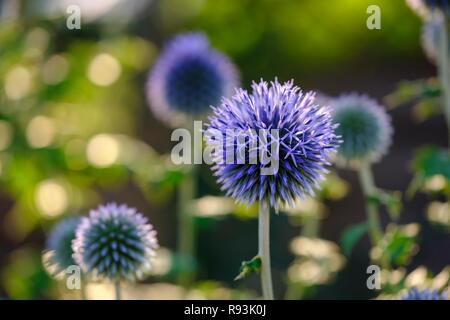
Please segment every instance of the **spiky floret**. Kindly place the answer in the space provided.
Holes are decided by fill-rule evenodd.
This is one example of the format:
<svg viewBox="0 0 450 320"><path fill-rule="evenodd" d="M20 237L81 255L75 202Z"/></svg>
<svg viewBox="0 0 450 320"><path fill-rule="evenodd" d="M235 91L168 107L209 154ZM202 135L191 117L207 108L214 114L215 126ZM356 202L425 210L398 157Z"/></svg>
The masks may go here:
<svg viewBox="0 0 450 320"><path fill-rule="evenodd" d="M388 116L384 109L374 100L365 95L353 94L345 94L330 101L333 117L333 122L339 125L336 131L341 137L342 141L338 149L338 163L346 165L351 165L363 163L369 163L378 161L387 151L391 143L393 130Z"/></svg>
<svg viewBox="0 0 450 320"><path fill-rule="evenodd" d="M74 259L84 272L96 279L104 279L115 280L124 279L133 280L141 278L151 269L153 257L158 246L156 232L146 218L135 209L127 206L110 203L91 211L88 218L84 218L76 232L76 237L72 245L74 253Z"/></svg>
<svg viewBox="0 0 450 320"><path fill-rule="evenodd" d="M210 106L218 104L222 96L231 96L234 88L239 85L239 77L236 68L226 56L210 47L207 37L202 33L185 33L177 36L167 44L150 73L147 84L147 100L155 115L164 122L173 125L178 125L193 117L200 117L210 111Z"/></svg>
<svg viewBox="0 0 450 320"><path fill-rule="evenodd" d="M443 292L441 294L438 290L434 289L424 289L412 288L405 294L401 297L401 300L447 300L447 294Z"/></svg>
<svg viewBox="0 0 450 320"><path fill-rule="evenodd" d="M296 198L309 194L313 194L313 190L323 178L323 174L327 172L326 167L329 163L330 157L339 142L334 132L336 126L332 122L328 108L317 106L314 102L314 92L304 93L290 81L281 85L277 80L269 84L261 80L259 83L252 83L252 93L239 89L231 99L224 98L219 106L215 107L206 132L206 141L209 148L220 151L213 159L213 170L222 188L227 194L238 201L250 204L258 200L269 202L272 207L278 208L280 204L291 205ZM251 150L258 156L262 150L275 161L278 161L278 170L270 174L263 174L262 169L268 166L259 156L256 162L251 162ZM226 161L226 155L231 152L235 161ZM245 143L239 143L239 135L246 136ZM241 151L245 152L245 163L239 162L239 158L243 159ZM264 139L259 135L260 129L265 130ZM276 130L278 138L271 134L271 128ZM222 135L221 139L216 138L217 134Z"/></svg>
<svg viewBox="0 0 450 320"><path fill-rule="evenodd" d="M43 258L46 269L51 275L58 277L69 267L76 264L73 258L72 242L75 237L75 232L81 221L81 217L77 216L65 218L54 226L49 235L46 242L46 249L44 252Z"/></svg>

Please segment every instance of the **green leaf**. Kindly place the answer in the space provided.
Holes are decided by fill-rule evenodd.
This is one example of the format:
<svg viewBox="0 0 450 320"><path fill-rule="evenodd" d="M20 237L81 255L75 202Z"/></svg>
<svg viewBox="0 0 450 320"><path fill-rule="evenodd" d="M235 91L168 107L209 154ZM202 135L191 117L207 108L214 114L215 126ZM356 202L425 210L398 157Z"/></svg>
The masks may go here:
<svg viewBox="0 0 450 320"><path fill-rule="evenodd" d="M239 275L235 277L235 281L242 279L248 276L253 273L259 273L261 269L261 258L258 256L253 257L250 261L243 261L240 268Z"/></svg>
<svg viewBox="0 0 450 320"><path fill-rule="evenodd" d="M443 175L445 178L450 179L450 155L447 150L441 149L434 147L426 147L419 150L416 154L415 158L413 162L413 167L414 171L418 174L422 174L426 178L430 177L434 175L439 174Z"/></svg>
<svg viewBox="0 0 450 320"><path fill-rule="evenodd" d="M368 223L364 222L349 227L344 231L341 237L340 244L341 244L342 252L348 257L351 253L353 248L356 244L368 230Z"/></svg>
<svg viewBox="0 0 450 320"><path fill-rule="evenodd" d="M401 192L397 191L390 191L378 190L376 193L368 197L368 201L375 204L379 206L381 205L385 206L390 216L394 220L398 220L402 209L402 202L401 200L402 196Z"/></svg>

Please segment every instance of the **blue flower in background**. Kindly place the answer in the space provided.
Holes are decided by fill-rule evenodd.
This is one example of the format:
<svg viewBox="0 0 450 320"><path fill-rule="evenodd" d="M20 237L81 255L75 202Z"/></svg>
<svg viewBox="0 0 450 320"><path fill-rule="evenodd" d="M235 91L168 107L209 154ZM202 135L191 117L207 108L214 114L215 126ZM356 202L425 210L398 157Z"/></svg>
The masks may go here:
<svg viewBox="0 0 450 320"><path fill-rule="evenodd" d="M450 15L450 0L424 0L426 5L430 8L433 9L438 9L443 11L446 15Z"/></svg>
<svg viewBox="0 0 450 320"><path fill-rule="evenodd" d="M147 84L147 99L155 115L160 119L172 125L182 124L187 118L201 116L210 111L210 106L219 104L222 96L231 96L234 88L239 85L238 73L235 67L227 57L210 47L207 37L202 33L185 33L177 36L167 44L150 73Z"/></svg>
<svg viewBox="0 0 450 320"><path fill-rule="evenodd" d="M439 291L435 289L425 289L421 290L416 288L411 288L413 289L410 289L408 293L407 293L401 297L401 300L447 300L447 294L445 293L439 293Z"/></svg>
<svg viewBox="0 0 450 320"><path fill-rule="evenodd" d="M137 212L135 208L130 208L125 205L117 205L113 203L100 206L96 209L91 211L88 218L84 218L76 232L76 237L72 245L74 252L74 259L81 266L82 270L94 278L116 280L123 278L130 280L142 278L151 269L153 257L158 246L156 232L143 215Z"/></svg>
<svg viewBox="0 0 450 320"><path fill-rule="evenodd" d="M313 190L326 172L325 166L329 164L330 157L339 142L334 132L336 127L333 123L328 108L317 106L314 102L314 92L304 93L291 82L281 84L276 80L269 85L267 82L253 83L251 93L241 89L230 99L223 98L221 105L215 107L206 132L206 141L209 148L225 151L218 157L213 157L213 170L223 190L236 200L250 204L258 200L268 201L272 207L278 208L279 204L290 205L296 198L309 194L313 194ZM278 142L278 151L270 155L278 161L278 170L273 174L262 174L262 168L267 166L261 161L250 163L250 148L256 147L258 155L261 150L267 150L275 138ZM225 156L226 150L232 150L236 160L244 148L246 156L245 163L221 161ZM258 134L260 129L277 129L279 138L268 135L267 140L261 139ZM244 145L238 143L238 137L224 138L233 130L237 135L244 133L249 136ZM217 145L217 140L214 136L217 131L223 135L223 145Z"/></svg>
<svg viewBox="0 0 450 320"><path fill-rule="evenodd" d="M338 152L338 162L345 164L356 164L364 162L376 162L386 153L391 143L393 130L388 116L384 109L374 100L365 95L351 94L344 94L337 98L333 99L330 103L333 115L333 121L340 126L336 129L336 133L341 136L342 143L339 147Z"/></svg>
<svg viewBox="0 0 450 320"><path fill-rule="evenodd" d="M55 276L59 276L68 267L76 264L73 258L72 242L75 237L75 232L81 221L81 217L76 216L65 219L55 225L49 234L46 244L46 251L44 254L44 264L49 273Z"/></svg>

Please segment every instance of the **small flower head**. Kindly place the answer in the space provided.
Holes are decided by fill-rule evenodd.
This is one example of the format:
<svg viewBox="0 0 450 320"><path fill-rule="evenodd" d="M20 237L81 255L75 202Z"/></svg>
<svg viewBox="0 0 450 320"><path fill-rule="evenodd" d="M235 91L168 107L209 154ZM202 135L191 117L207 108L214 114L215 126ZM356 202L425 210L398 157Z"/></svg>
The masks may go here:
<svg viewBox="0 0 450 320"><path fill-rule="evenodd" d="M81 221L81 217L77 216L70 217L63 220L54 226L47 239L46 246L46 250L44 254L44 264L49 273L55 276L61 275L68 267L76 264L73 258L72 242L75 237L75 232Z"/></svg>
<svg viewBox="0 0 450 320"><path fill-rule="evenodd" d="M213 170L223 190L236 200L250 204L258 200L269 202L270 206L277 208L281 205L292 205L295 199L306 194L313 194L313 190L323 178L331 155L339 142L334 132L335 126L332 122L328 108L317 106L314 102L314 92L304 93L291 82L281 84L276 80L269 84L263 81L252 84L252 93L239 89L231 99L224 98L219 106L215 108L207 130L206 141L208 146L223 151L218 153L220 157L213 158ZM268 164L260 158L256 161L250 156L253 150L255 156L267 151L273 161L278 161L277 170L270 174L263 173ZM216 132L223 136L222 145L217 145ZM222 161L229 153L233 154L234 161ZM242 150L246 155L244 161L238 162L239 158L243 159ZM245 134L245 141L239 139L240 134Z"/></svg>
<svg viewBox="0 0 450 320"><path fill-rule="evenodd" d="M431 10L436 10L440 11L446 15L449 16L450 14L450 0L424 0L425 3L427 7Z"/></svg>
<svg viewBox="0 0 450 320"><path fill-rule="evenodd" d="M230 96L235 88L239 83L238 74L236 68L226 56L211 48L206 36L201 33L188 33L177 36L167 44L159 58L156 62L149 76L147 84L147 100L156 116L167 123L175 125L185 122L188 117L202 116L210 111L210 106L218 104L222 96Z"/></svg>
<svg viewBox="0 0 450 320"><path fill-rule="evenodd" d="M392 129L389 117L382 107L374 100L364 95L352 94L345 94L329 102L332 108L333 120L338 126L336 133L341 136L342 142L338 150L338 162L344 164L356 165L364 162L376 162L386 153L391 143L392 137Z"/></svg>
<svg viewBox="0 0 450 320"><path fill-rule="evenodd" d="M439 293L439 291L435 289L423 289L423 290L415 288L412 288L405 294L401 297L401 300L447 300L447 295L445 292L441 293Z"/></svg>
<svg viewBox="0 0 450 320"><path fill-rule="evenodd" d="M130 208L125 205L117 205L113 203L100 206L96 209L91 211L88 218L84 218L76 232L76 237L72 244L75 260L84 272L96 279L102 279L117 280L122 278L132 280L141 278L151 269L153 257L158 246L156 232L143 215L137 212L135 208Z"/></svg>

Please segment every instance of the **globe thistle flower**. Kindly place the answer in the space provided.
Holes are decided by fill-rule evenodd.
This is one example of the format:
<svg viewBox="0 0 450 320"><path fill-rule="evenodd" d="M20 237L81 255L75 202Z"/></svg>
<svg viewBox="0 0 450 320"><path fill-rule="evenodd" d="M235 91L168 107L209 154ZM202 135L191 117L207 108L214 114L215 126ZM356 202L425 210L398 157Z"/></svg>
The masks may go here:
<svg viewBox="0 0 450 320"><path fill-rule="evenodd" d="M212 170L227 194L238 201L250 204L258 200L266 202L277 209L280 205L292 205L295 199L306 194L313 194L313 190L323 178L323 174L327 172L324 166L329 165L330 157L339 142L334 132L336 126L332 122L328 108L317 106L314 102L314 92L304 93L290 81L281 85L277 80L269 84L261 80L261 82L252 84L252 93L239 89L231 99L224 98L220 106L214 108L206 134L207 145L212 148L223 148L224 152L220 152L212 158L213 165ZM260 129L276 129L278 133L278 151L270 155L278 161L278 170L272 174L262 174L263 162L259 161L252 164L248 155L244 164L238 162L230 163L221 161L225 156L226 150L232 150L235 159L239 159L239 149L245 148L246 154L250 153L250 146L254 145L258 152L268 149L275 140L274 136L269 136L267 141L262 140L258 134ZM223 146L218 145L214 135L218 132L225 137L230 131L234 129L236 136L224 139ZM249 136L246 145L239 145L237 136L243 132ZM249 141L257 141L250 145Z"/></svg>
<svg viewBox="0 0 450 320"><path fill-rule="evenodd" d="M412 288L405 294L401 297L401 300L447 300L447 294L443 292L444 293L439 293L439 291L435 289L425 289L421 290L416 288Z"/></svg>
<svg viewBox="0 0 450 320"><path fill-rule="evenodd" d="M72 242L75 237L75 232L81 221L81 217L77 216L64 219L54 226L49 235L46 242L46 249L43 256L46 269L50 274L56 277L60 276L68 267L76 264L73 258Z"/></svg>
<svg viewBox="0 0 450 320"><path fill-rule="evenodd" d="M183 123L190 117L201 116L210 111L210 106L218 104L222 96L229 96L233 93L233 89L239 84L238 73L235 67L227 57L210 47L207 37L202 33L185 33L177 36L167 44L149 75L147 86L147 100L155 115L163 121L172 125L177 125Z"/></svg>
<svg viewBox="0 0 450 320"><path fill-rule="evenodd" d="M351 94L344 94L330 102L332 109L333 119L334 123L339 124L336 133L341 136L342 142L338 149L338 163L348 165L377 162L386 152L391 143L393 130L388 116L384 109L374 100L365 95Z"/></svg>
<svg viewBox="0 0 450 320"><path fill-rule="evenodd" d="M152 268L152 259L158 246L156 232L145 217L134 209L127 206L110 203L91 211L88 218L83 218L76 232L76 237L72 244L75 261L81 266L82 270L95 279L105 279L117 281L121 279L135 280L143 277Z"/></svg>
<svg viewBox="0 0 450 320"><path fill-rule="evenodd" d="M450 14L450 0L424 0L425 3L428 8L432 10L438 10L442 12L447 16L449 16Z"/></svg>

